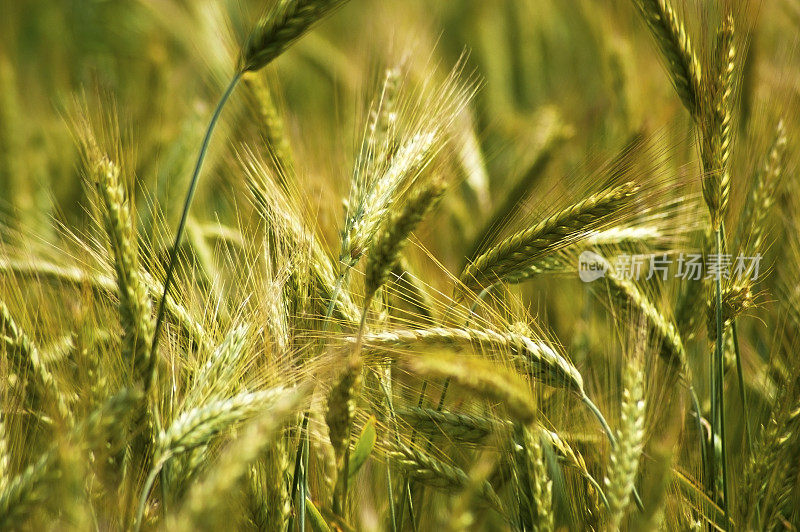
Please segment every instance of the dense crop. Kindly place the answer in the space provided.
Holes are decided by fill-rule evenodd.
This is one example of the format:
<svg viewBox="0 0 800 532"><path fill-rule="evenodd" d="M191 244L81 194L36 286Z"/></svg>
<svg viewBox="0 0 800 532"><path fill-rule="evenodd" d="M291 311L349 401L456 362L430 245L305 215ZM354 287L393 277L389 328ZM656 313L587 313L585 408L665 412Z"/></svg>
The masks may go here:
<svg viewBox="0 0 800 532"><path fill-rule="evenodd" d="M263 530L795 530L800 528L800 184L796 176L800 123L799 7L792 1L757 2L672 0L292 0L9 2L0 9L0 529Z"/></svg>

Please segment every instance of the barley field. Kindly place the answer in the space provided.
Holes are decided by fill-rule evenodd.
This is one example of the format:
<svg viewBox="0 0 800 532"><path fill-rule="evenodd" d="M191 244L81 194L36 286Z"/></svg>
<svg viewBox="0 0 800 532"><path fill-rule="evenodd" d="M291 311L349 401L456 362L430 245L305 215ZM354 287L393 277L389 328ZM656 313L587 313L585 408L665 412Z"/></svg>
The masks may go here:
<svg viewBox="0 0 800 532"><path fill-rule="evenodd" d="M3 0L0 4L0 530L165 530L364 531L799 530L800 514L800 2L792 0Z"/></svg>

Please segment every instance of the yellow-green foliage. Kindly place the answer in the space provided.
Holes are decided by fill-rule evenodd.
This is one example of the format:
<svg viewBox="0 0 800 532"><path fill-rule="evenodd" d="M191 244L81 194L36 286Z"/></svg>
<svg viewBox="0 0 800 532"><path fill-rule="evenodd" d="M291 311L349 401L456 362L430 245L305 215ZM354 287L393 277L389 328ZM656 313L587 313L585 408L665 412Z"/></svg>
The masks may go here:
<svg viewBox="0 0 800 532"><path fill-rule="evenodd" d="M389 530L800 530L800 215L797 142L800 131L800 8L796 2L741 0L143 0L5 2L0 6L0 530ZM737 264L737 258L760 258L757 270ZM721 264L728 276L707 275Z"/></svg>

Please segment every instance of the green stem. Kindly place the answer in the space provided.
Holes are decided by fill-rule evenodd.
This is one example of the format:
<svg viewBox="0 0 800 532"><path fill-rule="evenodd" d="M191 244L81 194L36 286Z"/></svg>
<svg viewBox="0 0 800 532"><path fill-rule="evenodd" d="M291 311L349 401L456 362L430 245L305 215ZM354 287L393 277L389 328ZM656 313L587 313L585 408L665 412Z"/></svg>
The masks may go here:
<svg viewBox="0 0 800 532"><path fill-rule="evenodd" d="M300 524L301 530L304 530L306 517L305 510L305 478L306 472L303 466L305 444L307 444L309 415L309 411L305 411L301 425L300 437L296 451L295 464L292 485L291 499L294 503L300 483L302 482L304 495L298 501L300 520ZM327 308L323 326L323 332L327 332L331 317L344 282L349 271L349 266L340 276L337 280L335 285ZM287 528L287 532L291 532L293 527L293 516L290 516Z"/></svg>
<svg viewBox="0 0 800 532"><path fill-rule="evenodd" d="M303 462L304 436L308 429L309 416L309 412L305 410L301 426L298 444L296 452L295 465L293 475L291 494L290 500L294 503L303 473L302 466ZM293 528L293 515L291 515L288 521L287 532L291 532ZM301 501L299 504L304 511L305 502Z"/></svg>
<svg viewBox="0 0 800 532"><path fill-rule="evenodd" d="M151 491L156 478L162 470L165 463L172 456L172 452L166 452L156 463L150 472L146 480L138 502L136 515L133 528L135 532L140 530L144 516L145 507L147 502L147 499Z"/></svg>
<svg viewBox="0 0 800 532"><path fill-rule="evenodd" d="M717 369L716 384L718 391L719 399L719 403L718 407L721 445L722 452L721 461L723 496L723 508L725 515L725 524L724 529L728 529L729 520L727 474L727 458L725 432L724 378L723 327L721 293L721 275L716 275L716 282L716 359ZM718 256L722 253L722 233L723 229L721 227L717 230L716 241L716 247Z"/></svg>
<svg viewBox="0 0 800 532"><path fill-rule="evenodd" d="M414 513L412 500L410 496L410 485L406 476L403 492L401 495L401 501L398 510L400 514L399 524L395 527L402 531L402 521L403 511L407 500L408 501L410 517L413 529L416 530L416 523ZM385 396L391 419L396 441L399 447L401 443L397 421L396 414L390 392L387 389L380 376L376 375L380 386ZM393 500L390 498L390 506L392 509L392 515L394 520L394 513Z"/></svg>
<svg viewBox="0 0 800 532"><path fill-rule="evenodd" d="M746 392L744 380L742 363L738 337L738 330L735 317L731 318L731 331L733 340L738 382L740 397L745 423L745 429L749 453L753 452L752 434L750 424L747 408ZM722 239L723 248L726 248L725 226L723 222L720 227Z"/></svg>
<svg viewBox="0 0 800 532"><path fill-rule="evenodd" d="M145 385L146 391L150 387L152 380L152 374L154 369L160 331L164 320L166 308L166 302L173 279L178 257L178 252L185 230L190 208L199 180L200 173L210 142L213 131L221 115L222 110L236 86L243 72L237 72L232 79L219 101L207 128L190 182L186 196L180 221L170 255L163 292L159 305L152 343L149 364Z"/></svg>

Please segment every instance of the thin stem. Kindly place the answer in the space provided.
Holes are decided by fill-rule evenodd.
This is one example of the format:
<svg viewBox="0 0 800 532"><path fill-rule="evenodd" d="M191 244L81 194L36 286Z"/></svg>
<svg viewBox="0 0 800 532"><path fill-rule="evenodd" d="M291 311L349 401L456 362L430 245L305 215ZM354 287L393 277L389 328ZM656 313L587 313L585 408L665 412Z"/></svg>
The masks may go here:
<svg viewBox="0 0 800 532"><path fill-rule="evenodd" d="M689 390L693 408L698 427L698 434L700 439L701 463L702 471L705 471L707 462L706 449L702 420L702 416L698 399L694 387L690 385Z"/></svg>
<svg viewBox="0 0 800 532"><path fill-rule="evenodd" d="M217 105L207 128L190 182L186 196L180 221L170 253L170 258L166 273L166 277L162 296L159 304L156 322L154 330L146 382L144 387L148 390L152 382L152 375L156 357L160 331L164 320L166 308L166 301L173 281L174 273L178 258L178 252L185 230L191 204L194 197L203 163L210 144L211 136L221 114L222 110L236 86L243 73L237 72L232 79Z"/></svg>
<svg viewBox="0 0 800 532"><path fill-rule="evenodd" d="M303 447L303 456L302 495L300 504L301 518L299 523L300 527L300 532L305 532L306 518L306 499L310 496L310 491L308 485L308 471L310 455L310 438L309 431L306 429Z"/></svg>
<svg viewBox="0 0 800 532"><path fill-rule="evenodd" d="M303 436L307 431L309 419L309 412L305 411L301 424L300 435L296 452L295 465L293 475L292 487L290 500L294 501L296 497L302 472L302 455L304 447L303 444ZM287 532L291 532L293 525L293 515L291 515L288 521ZM302 506L304 512L304 501L302 501L300 505Z"/></svg>
<svg viewBox="0 0 800 532"><path fill-rule="evenodd" d="M394 525L395 516L393 499L390 498L390 506L392 514L393 524L398 530L402 530L403 518L403 511L407 500L409 504L409 510L412 527L416 532L416 524L408 479L405 477L403 493L401 495L401 501L398 509L400 516L399 523ZM384 394L392 421L393 430L397 444L401 445L396 415L390 393L387 389L380 376L376 375L380 387ZM388 463L386 468L390 467Z"/></svg>
<svg viewBox="0 0 800 532"><path fill-rule="evenodd" d="M294 503L296 497L301 476L305 487L305 477L306 473L302 467L304 446L305 442L304 437L308 433L309 411L305 411L301 425L300 437L296 451L295 464L292 483L291 499ZM323 324L323 332L327 332L330 320L338 298L350 266L346 269L337 280L332 293ZM302 496L298 503L299 509L301 530L305 528L305 498ZM291 532L293 525L293 516L290 516L287 528L287 532ZM304 495L306 490L304 486Z"/></svg>
<svg viewBox="0 0 800 532"><path fill-rule="evenodd" d="M729 520L727 474L727 459L725 433L724 381L723 325L721 304L721 275L716 275L716 353L717 375L717 385L719 397L719 412L720 434L722 454L721 459L723 498L723 507L726 522L724 528L728 529ZM716 245L718 256L722 251L722 227L717 230L716 237Z"/></svg>
<svg viewBox="0 0 800 532"><path fill-rule="evenodd" d="M387 493L389 501L389 506L390 516L392 528L392 532L397 532L397 525L395 513L394 501L392 485L391 466L388 462L386 467L387 477Z"/></svg>
<svg viewBox="0 0 800 532"><path fill-rule="evenodd" d="M738 382L740 397L745 423L745 429L749 453L753 452L752 432L751 431L749 416L746 410L748 404L746 398L746 392L744 380L742 363L738 337L738 330L735 316L731 318L731 331L733 340ZM722 223L720 228L722 235L722 242L723 248L726 248L726 236L724 223Z"/></svg>
<svg viewBox="0 0 800 532"><path fill-rule="evenodd" d="M163 465L172 457L172 452L167 452L159 459L153 467L148 476L143 487L139 500L133 528L135 532L140 530L144 516L144 513L147 500L156 478L163 469Z"/></svg>
<svg viewBox="0 0 800 532"><path fill-rule="evenodd" d="M748 452L753 453L753 444L749 418L746 411L747 406L745 385L743 377L743 370L741 360L738 336L737 329L737 325L734 318L731 321L731 327L736 364L737 368L738 384L740 392L740 398L743 409L743 414L745 422L745 428L748 447Z"/></svg>

